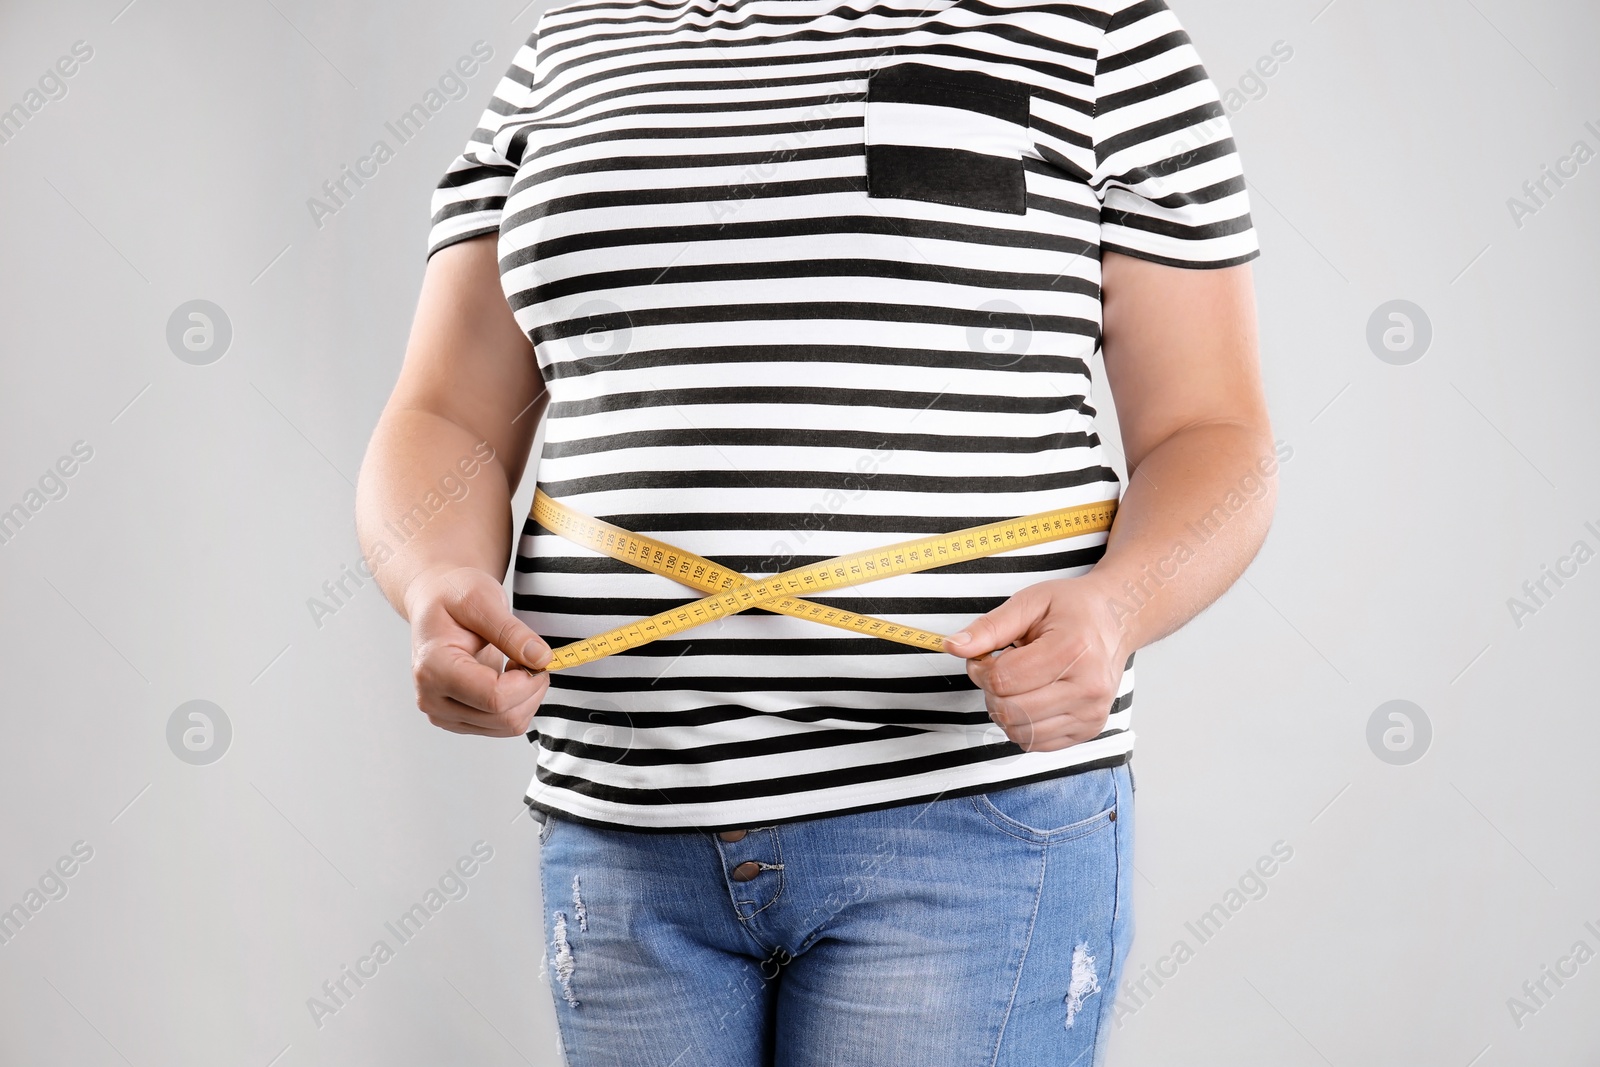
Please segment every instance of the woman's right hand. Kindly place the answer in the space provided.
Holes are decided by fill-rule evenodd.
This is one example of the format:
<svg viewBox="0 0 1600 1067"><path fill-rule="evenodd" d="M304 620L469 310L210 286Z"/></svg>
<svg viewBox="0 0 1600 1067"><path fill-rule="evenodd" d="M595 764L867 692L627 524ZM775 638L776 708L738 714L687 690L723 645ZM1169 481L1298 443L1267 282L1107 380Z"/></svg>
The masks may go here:
<svg viewBox="0 0 1600 1067"><path fill-rule="evenodd" d="M503 585L486 571L471 567L443 567L420 571L405 590L406 617L411 621L413 647L412 666L418 705L434 725L453 732L496 737L525 736L549 686L548 673L502 668L504 658L536 670L551 661L549 645L511 613Z"/></svg>

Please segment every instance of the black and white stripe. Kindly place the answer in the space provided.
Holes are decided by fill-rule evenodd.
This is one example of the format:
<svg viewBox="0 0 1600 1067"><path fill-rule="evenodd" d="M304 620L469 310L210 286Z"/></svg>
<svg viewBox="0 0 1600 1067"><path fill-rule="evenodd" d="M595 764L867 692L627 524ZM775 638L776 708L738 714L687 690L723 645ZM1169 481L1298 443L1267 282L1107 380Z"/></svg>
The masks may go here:
<svg viewBox="0 0 1600 1067"><path fill-rule="evenodd" d="M430 250L496 231L506 297L535 346L551 397L537 481L550 495L615 524L668 541L756 576L882 543L1119 495L1096 430L1088 373L1100 337L1100 253L1107 248L1175 265L1220 268L1258 254L1239 163L1219 99L1183 29L1161 0L1073 5L1001 0L975 6L904 0L577 0L548 9L435 194ZM1131 750L1132 665L1102 736L1059 752L1022 753L990 721L961 661L754 610L669 640L557 673L535 725L539 764L529 802L592 822L652 829L756 825L983 789L1124 760ZM518 546L513 605L531 627L558 645L696 598L694 591L579 548L529 521ZM949 633L1030 583L1085 573L1104 549L1099 535L864 585L825 602Z"/></svg>
<svg viewBox="0 0 1600 1067"><path fill-rule="evenodd" d="M998 78L980 72L907 61L879 68L870 77L863 114L868 196L911 199L1017 214L1026 213L1026 187L1022 156L1030 144L1028 87L1024 82Z"/></svg>

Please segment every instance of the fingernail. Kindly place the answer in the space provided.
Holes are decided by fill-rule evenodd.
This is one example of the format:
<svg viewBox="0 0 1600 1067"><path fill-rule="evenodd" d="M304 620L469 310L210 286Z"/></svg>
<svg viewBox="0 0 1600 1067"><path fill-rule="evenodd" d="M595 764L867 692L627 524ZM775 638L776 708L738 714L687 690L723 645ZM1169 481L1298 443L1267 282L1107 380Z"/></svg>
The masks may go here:
<svg viewBox="0 0 1600 1067"><path fill-rule="evenodd" d="M951 643L960 644L964 644L971 640L971 636L969 632L963 631L951 635L948 639Z"/></svg>
<svg viewBox="0 0 1600 1067"><path fill-rule="evenodd" d="M544 668L554 656L547 645L540 641L529 641L523 648L522 657L525 662L537 668Z"/></svg>

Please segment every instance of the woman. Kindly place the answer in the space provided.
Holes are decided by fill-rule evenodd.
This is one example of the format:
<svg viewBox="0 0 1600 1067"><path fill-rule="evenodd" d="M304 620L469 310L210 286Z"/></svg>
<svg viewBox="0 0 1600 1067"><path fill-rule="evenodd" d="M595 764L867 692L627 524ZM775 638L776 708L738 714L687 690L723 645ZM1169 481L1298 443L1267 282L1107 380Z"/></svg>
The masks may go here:
<svg viewBox="0 0 1600 1067"><path fill-rule="evenodd" d="M526 800L541 821L544 923L560 1036L572 1065L1023 1065L1103 1063L1117 985L1132 938L1132 656L1219 597L1261 545L1272 511L1272 441L1257 364L1250 262L1258 253L1238 160L1218 96L1182 28L1161 0L1054 5L1025 0L568 0L546 11L436 192L427 270L405 362L362 469L357 523L386 595L412 624L418 706L443 730L534 741L538 768ZM809 601L948 638L914 647L759 607L549 669L551 650L703 597L708 590L606 555L546 513L523 524L511 605L504 596L509 509L542 417L538 489L579 524L595 518L741 582L869 548L1119 498L1114 527L825 591ZM475 476L396 553L379 544L382 528L454 470ZM1096 432L1089 360L1102 346L1130 477L1125 493Z"/></svg>

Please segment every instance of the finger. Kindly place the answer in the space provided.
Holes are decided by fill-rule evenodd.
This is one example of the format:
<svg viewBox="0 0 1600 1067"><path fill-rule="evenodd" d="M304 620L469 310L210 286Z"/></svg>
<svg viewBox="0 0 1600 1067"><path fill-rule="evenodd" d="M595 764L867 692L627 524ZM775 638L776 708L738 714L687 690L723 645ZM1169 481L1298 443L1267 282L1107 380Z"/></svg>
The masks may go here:
<svg viewBox="0 0 1600 1067"><path fill-rule="evenodd" d="M994 698L998 706L990 707L990 717L1012 740L1026 748L1067 738L1079 743L1097 737L1104 730L1110 714L1110 704L1095 698L1080 695L1076 700L1069 697L1059 698L1044 704L1029 704L1026 697L1013 700Z"/></svg>
<svg viewBox="0 0 1600 1067"><path fill-rule="evenodd" d="M1028 752L1050 752L1072 747L1092 739L1092 736L1078 736L1074 734L1070 734L1043 741L1034 741L1024 744L1019 742L1019 746Z"/></svg>
<svg viewBox="0 0 1600 1067"><path fill-rule="evenodd" d="M455 706L465 709L476 717L473 721L488 721L496 718L507 719L540 703L549 687L548 674L514 670L495 676L492 686L484 691L471 693L465 698L449 691L447 687L436 682L424 690L419 686L419 706L426 710Z"/></svg>
<svg viewBox="0 0 1600 1067"><path fill-rule="evenodd" d="M509 658L536 670L547 665L551 657L550 648L536 633L513 614L509 607L503 586L494 583L485 574L485 580L466 587L450 586L456 593L448 602L448 611L460 624L488 641Z"/></svg>
<svg viewBox="0 0 1600 1067"><path fill-rule="evenodd" d="M1047 600L1028 586L991 611L977 618L962 631L944 638L944 645L947 652L970 659L984 655L1021 639L1043 618Z"/></svg>
<svg viewBox="0 0 1600 1067"><path fill-rule="evenodd" d="M456 720L432 718L432 724L447 731L465 735L495 737L507 736L506 734L484 727Z"/></svg>
<svg viewBox="0 0 1600 1067"><path fill-rule="evenodd" d="M985 701L991 717L1002 725L1018 725L1031 722L1036 724L1054 716L1065 715L1084 721L1108 719L1115 700L1116 685L1108 680L1073 678L1069 677L1045 687L1013 696L1003 696L985 691Z"/></svg>
<svg viewBox="0 0 1600 1067"><path fill-rule="evenodd" d="M485 643L482 649L477 652L474 658L479 662L502 674L515 670L533 674L538 672L514 659L507 657L498 647L491 643Z"/></svg>
<svg viewBox="0 0 1600 1067"><path fill-rule="evenodd" d="M419 694L436 699L453 699L475 710L502 715L540 693L548 683L545 675L518 671L505 672L481 662L475 655L445 638L430 641L422 650L417 676Z"/></svg>
<svg viewBox="0 0 1600 1067"><path fill-rule="evenodd" d="M541 702L547 682L540 684L538 693L528 699L501 712L491 712L469 706L451 698L437 696L418 703L434 724L443 728L462 727L461 731L501 737L509 737L527 734Z"/></svg>
<svg viewBox="0 0 1600 1067"><path fill-rule="evenodd" d="M1073 669L1081 663L1091 647L1088 642L1072 630L1063 628L1046 631L1033 641L1005 651L1002 656L980 657L968 661L967 673L974 683L989 692L1002 696L1015 696L1044 688L1070 676Z"/></svg>
<svg viewBox="0 0 1600 1067"><path fill-rule="evenodd" d="M1030 718L1022 718L1012 722L1002 721L1002 717L995 717L996 723L1010 740L1026 750L1033 750L1041 745L1052 744L1065 740L1076 743L1091 739L1099 734L1101 728L1094 720L1063 711L1052 711Z"/></svg>
<svg viewBox="0 0 1600 1067"><path fill-rule="evenodd" d="M1073 744L1080 744L1094 739L1103 733L1104 721L1091 714L1086 717L1063 716L1034 723L1026 732L1020 732L1023 739L1018 742L1027 746L1031 750L1050 750Z"/></svg>

